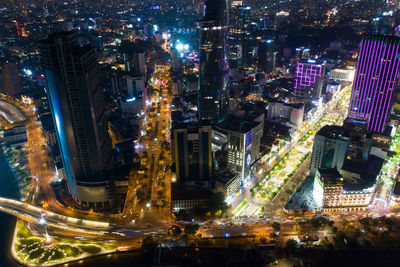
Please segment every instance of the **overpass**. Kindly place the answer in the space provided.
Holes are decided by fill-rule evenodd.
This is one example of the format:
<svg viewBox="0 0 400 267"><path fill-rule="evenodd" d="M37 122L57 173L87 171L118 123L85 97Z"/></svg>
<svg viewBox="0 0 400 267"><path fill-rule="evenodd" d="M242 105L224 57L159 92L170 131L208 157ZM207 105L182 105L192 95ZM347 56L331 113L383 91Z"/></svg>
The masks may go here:
<svg viewBox="0 0 400 267"><path fill-rule="evenodd" d="M104 238L108 235L112 235L114 238L122 235L116 234L116 230L107 222L100 222L76 218L55 213L33 205L16 200L0 197L0 211L7 213L25 221L29 222L34 225L41 226L45 224L49 227L53 228L58 231L64 231L70 234L73 233L80 235L91 236L91 238Z"/></svg>
<svg viewBox="0 0 400 267"><path fill-rule="evenodd" d="M137 238L142 238L147 235L165 235L165 231L164 226L157 226L137 225L129 227L120 225L115 227L108 223L75 218L59 214L16 200L0 197L0 211L10 214L35 226L39 229L46 225L49 233L53 236L64 236L70 238L85 239L95 241L113 241L120 245L125 244L137 243ZM199 232L203 233L207 236L227 236L227 230L231 236L243 236L243 232L250 234L265 231L265 227L270 225L270 222L266 220L261 224L253 222L252 225L248 219L242 219L249 223L247 226L237 225L232 226L230 223L214 224L212 229L208 228L202 223ZM183 227L185 223L177 223ZM46 219L45 223L42 218Z"/></svg>

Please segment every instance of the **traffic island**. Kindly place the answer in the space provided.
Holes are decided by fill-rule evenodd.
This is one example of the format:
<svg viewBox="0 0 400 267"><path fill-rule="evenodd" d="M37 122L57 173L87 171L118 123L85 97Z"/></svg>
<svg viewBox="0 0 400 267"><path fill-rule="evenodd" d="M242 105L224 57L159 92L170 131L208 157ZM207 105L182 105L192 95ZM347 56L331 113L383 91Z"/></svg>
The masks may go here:
<svg viewBox="0 0 400 267"><path fill-rule="evenodd" d="M48 235L44 236L36 234L29 230L23 221L18 220L15 229L12 246L11 248L14 259L19 263L25 266L52 266L80 260L85 258L112 253L117 251L116 247L106 243L95 242L54 238L49 237Z"/></svg>

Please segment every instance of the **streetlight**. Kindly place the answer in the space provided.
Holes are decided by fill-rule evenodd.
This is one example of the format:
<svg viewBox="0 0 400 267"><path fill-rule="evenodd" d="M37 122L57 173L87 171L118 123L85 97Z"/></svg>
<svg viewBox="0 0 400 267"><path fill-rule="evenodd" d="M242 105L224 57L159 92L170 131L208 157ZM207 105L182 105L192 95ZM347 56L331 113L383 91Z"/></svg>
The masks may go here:
<svg viewBox="0 0 400 267"><path fill-rule="evenodd" d="M47 227L46 230L46 242L50 242L51 240L49 234L47 232Z"/></svg>
<svg viewBox="0 0 400 267"><path fill-rule="evenodd" d="M46 219L44 217L40 217L39 221L38 222L39 224L45 226L46 224Z"/></svg>
<svg viewBox="0 0 400 267"><path fill-rule="evenodd" d="M47 231L46 223L47 223L46 219L42 216L41 216L38 222L40 226L41 224L44 228L45 232L46 242L50 242L51 240L51 239Z"/></svg>

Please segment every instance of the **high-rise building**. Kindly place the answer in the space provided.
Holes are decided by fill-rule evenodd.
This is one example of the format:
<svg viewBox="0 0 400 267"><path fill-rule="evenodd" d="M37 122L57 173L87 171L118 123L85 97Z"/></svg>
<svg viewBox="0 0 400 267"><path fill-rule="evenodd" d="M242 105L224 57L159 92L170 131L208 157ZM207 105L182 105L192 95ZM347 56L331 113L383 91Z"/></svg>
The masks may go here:
<svg viewBox="0 0 400 267"><path fill-rule="evenodd" d="M276 120L277 119L281 120L281 119L290 123L297 126L301 124L303 122L304 112L304 105L301 103L295 103L291 104L276 100L276 101L272 100L267 103L269 104L268 105L267 118Z"/></svg>
<svg viewBox="0 0 400 267"><path fill-rule="evenodd" d="M358 211L367 209L372 199L376 183L376 177L379 172L375 172L377 168L370 168L375 165L380 166L382 161L378 158L373 158L369 163L367 162L356 167L369 170L370 174L365 174L366 171L361 171L359 179L354 181L348 180L335 169L319 169L314 179L313 192L314 199L319 206L325 211L341 211L346 210L353 211L358 210Z"/></svg>
<svg viewBox="0 0 400 267"><path fill-rule="evenodd" d="M283 11L282 11L275 13L275 25L278 26L279 26L284 23L288 23L289 14L291 13Z"/></svg>
<svg viewBox="0 0 400 267"><path fill-rule="evenodd" d="M231 7L238 6L243 6L243 1L239 0L232 0L230 5Z"/></svg>
<svg viewBox="0 0 400 267"><path fill-rule="evenodd" d="M295 60L300 61L305 61L309 59L310 59L310 48L304 47L299 47L295 49L295 54L294 56Z"/></svg>
<svg viewBox="0 0 400 267"><path fill-rule="evenodd" d="M370 33L374 34L375 35L379 34L384 35L388 35L393 33L393 29L396 24L396 18L397 17L393 16L393 12L383 12L382 16L377 17L373 18L370 24Z"/></svg>
<svg viewBox="0 0 400 267"><path fill-rule="evenodd" d="M253 120L237 117L233 115L229 115L222 121L216 125L213 130L214 146L218 146L222 144L227 150L227 166L233 171L239 174L241 180L248 178L251 172L251 167L258 158L259 156L261 139L263 135L264 121L264 115L262 114Z"/></svg>
<svg viewBox="0 0 400 267"><path fill-rule="evenodd" d="M102 73L95 50L92 46L79 47L75 33L71 32L50 34L47 39L39 41L40 57L41 65L47 78L48 93L59 146L62 159L64 172L69 191L75 201L82 206L97 207L111 204L112 188L108 170L111 166L111 154L112 147L108 132L108 125L105 119L106 110L102 84Z"/></svg>
<svg viewBox="0 0 400 267"><path fill-rule="evenodd" d="M233 67L249 67L252 62L252 57L253 51L252 46L252 42L249 30L250 26L250 13L251 7L235 5L230 7L229 14L229 41L228 39L229 46L230 60L230 64L233 64Z"/></svg>
<svg viewBox="0 0 400 267"><path fill-rule="evenodd" d="M332 69L329 74L329 78L330 80L341 81L352 82L354 81L354 77L355 71L354 69Z"/></svg>
<svg viewBox="0 0 400 267"><path fill-rule="evenodd" d="M365 124L367 131L381 133L385 130L386 122L392 106L393 95L397 85L400 59L399 54L400 38L392 36L365 35L362 39L359 55L348 112L349 119L358 123Z"/></svg>
<svg viewBox="0 0 400 267"><path fill-rule="evenodd" d="M267 74L273 73L275 69L276 59L276 53L274 50L274 40L270 39L269 39L265 41L264 41L259 45L258 52L258 66L260 71L264 71Z"/></svg>
<svg viewBox="0 0 400 267"><path fill-rule="evenodd" d="M314 60L309 60L305 62L298 62L295 75L294 84L294 95L297 97L306 99L311 100L316 100L320 99L325 73L325 63L319 64Z"/></svg>
<svg viewBox="0 0 400 267"><path fill-rule="evenodd" d="M201 120L214 120L223 114L224 107L228 101L227 88L229 73L228 61L226 44L227 34L227 4L226 0L207 0L205 3L204 17L199 21L200 27L200 54L198 102L199 116Z"/></svg>
<svg viewBox="0 0 400 267"><path fill-rule="evenodd" d="M314 176L316 172L319 168L328 169L335 168L339 171L342 167L346 155L348 144L351 138L350 134L351 132L351 128L344 127L340 126L325 126L316 133L314 138L314 142L312 156L311 166L310 170L310 174Z"/></svg>
<svg viewBox="0 0 400 267"><path fill-rule="evenodd" d="M107 72L108 76L108 81L109 87L113 94L113 96L117 98L119 106L123 114L126 118L130 117L134 117L139 118L139 115L144 114L144 112L146 97L145 76L133 76L133 72L124 71L120 69L116 70L109 69Z"/></svg>
<svg viewBox="0 0 400 267"><path fill-rule="evenodd" d="M18 68L16 64L14 63L5 63L3 66L2 71L3 89L2 87L3 93L4 93L10 96L15 97L19 97L22 92L22 87L21 80L18 73Z"/></svg>
<svg viewBox="0 0 400 267"><path fill-rule="evenodd" d="M178 183L186 187L200 188L205 189L211 187L212 166L211 139L212 131L210 125L200 125L197 123L192 124L185 123L181 124L175 124L172 129L171 140L173 154L176 170L176 174L178 179Z"/></svg>
<svg viewBox="0 0 400 267"><path fill-rule="evenodd" d="M125 41L121 43L120 52L122 55L123 60L125 64L125 71L132 73L132 75L137 76L144 76L146 72L145 63L145 50L137 44L127 41Z"/></svg>

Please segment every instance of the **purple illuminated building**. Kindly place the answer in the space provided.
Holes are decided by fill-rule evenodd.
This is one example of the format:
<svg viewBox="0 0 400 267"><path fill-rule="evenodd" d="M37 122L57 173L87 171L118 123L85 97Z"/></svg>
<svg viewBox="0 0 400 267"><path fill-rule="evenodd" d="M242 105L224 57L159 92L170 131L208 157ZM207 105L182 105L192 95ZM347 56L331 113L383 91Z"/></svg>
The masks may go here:
<svg viewBox="0 0 400 267"><path fill-rule="evenodd" d="M400 38L389 36L365 35L362 39L361 44L353 87L349 107L348 117L347 121L352 121L365 124L368 131L380 133L384 131L387 119L391 109L394 91L396 87L399 67L399 52Z"/></svg>
<svg viewBox="0 0 400 267"><path fill-rule="evenodd" d="M296 73L294 81L294 95L297 97L303 98L311 100L317 100L321 98L321 93L325 72L325 64L319 64L314 60L309 60L306 62L300 62L297 64Z"/></svg>

